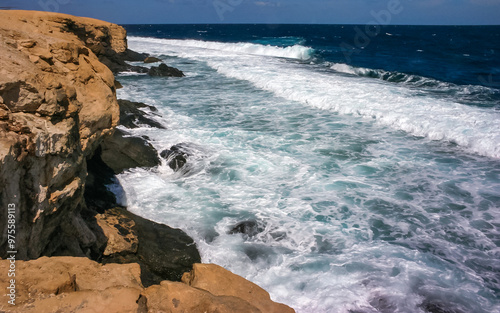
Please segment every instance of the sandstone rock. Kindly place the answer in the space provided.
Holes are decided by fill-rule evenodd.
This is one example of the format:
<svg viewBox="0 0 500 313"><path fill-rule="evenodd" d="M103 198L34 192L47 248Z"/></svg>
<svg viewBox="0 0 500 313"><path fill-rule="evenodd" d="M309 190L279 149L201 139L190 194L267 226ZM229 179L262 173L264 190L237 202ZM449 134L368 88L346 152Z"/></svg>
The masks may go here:
<svg viewBox="0 0 500 313"><path fill-rule="evenodd" d="M98 255L103 247L102 237L92 229L95 225L90 225L83 198L84 184L86 176L86 160L106 136L112 133L119 120L119 113L112 72L99 62L97 53L126 53L125 30L120 26L96 20L55 13L13 10L0 12L0 96L3 111L0 122L0 206L5 207L10 203L15 204L18 215L17 221L19 251L18 258L23 259L36 258L42 255L72 254L82 256ZM5 256L6 246L6 210L1 210L0 215L0 256Z"/></svg>
<svg viewBox="0 0 500 313"><path fill-rule="evenodd" d="M115 237L119 237L117 234L130 237L129 245L113 240L112 242L113 246L108 250L109 254L103 257L103 263L127 263L136 262L140 264L141 268L141 278L144 285L149 286L153 284L157 284L164 280L180 281L183 273L191 270L194 263L198 263L201 259L198 251L192 239L181 230L171 228L165 225L156 223L145 219L131 213L122 208L114 208L97 217L100 221L99 224L107 224L106 227L111 229ZM137 239L139 244L134 245Z"/></svg>
<svg viewBox="0 0 500 313"><path fill-rule="evenodd" d="M86 258L64 257L44 257L27 262L16 260L16 306L11 306L4 301L0 301L0 312L34 312L39 313L50 312L137 312L140 294L143 288L140 281L140 270L137 264L120 265L116 264L101 265ZM1 275L0 280L0 287L5 291L10 282L7 275ZM0 270L7 272L10 264L9 260L2 260L0 264Z"/></svg>
<svg viewBox="0 0 500 313"><path fill-rule="evenodd" d="M0 301L0 312L28 312L37 313L68 312L81 313L88 312L117 313L128 312L133 313L182 312L197 313L195 312L228 313L295 312L286 306L271 301L268 294L250 282L217 266L197 264L192 272L186 276L193 286L179 282L163 281L159 284L144 288L139 276L139 264L99 264L86 258L66 257L43 257L37 260L25 261L16 261L16 305L12 306L5 301ZM0 275L0 289L9 291L10 278L6 275ZM0 271L7 273L11 263L7 260L0 260Z"/></svg>
<svg viewBox="0 0 500 313"><path fill-rule="evenodd" d="M150 68L148 73L150 76L171 77L183 77L185 76L183 72L175 68L167 66L167 65L163 63L156 67L152 67Z"/></svg>
<svg viewBox="0 0 500 313"><path fill-rule="evenodd" d="M162 60L158 58L154 57L148 57L144 59L144 63L152 63L161 62Z"/></svg>
<svg viewBox="0 0 500 313"><path fill-rule="evenodd" d="M153 167L158 165L161 163L156 150L147 141L142 138L128 136L122 129L117 129L112 137L107 138L101 145L102 149L101 159L117 174L126 169L137 167Z"/></svg>
<svg viewBox="0 0 500 313"><path fill-rule="evenodd" d="M142 293L146 299L147 297L148 313L165 312L170 312L210 313L261 313L266 312L260 310L248 302L240 298L228 296L216 296L206 291L190 287L182 283L163 281L160 286L156 285L148 288Z"/></svg>
<svg viewBox="0 0 500 313"><path fill-rule="evenodd" d="M230 296L240 298L247 301L256 307L262 312L294 312L294 310L283 304L276 303L271 300L269 294L262 288L246 280L240 276L236 275L217 265L213 264L194 264L192 272L184 274L182 281L190 286L207 291L216 296Z"/></svg>

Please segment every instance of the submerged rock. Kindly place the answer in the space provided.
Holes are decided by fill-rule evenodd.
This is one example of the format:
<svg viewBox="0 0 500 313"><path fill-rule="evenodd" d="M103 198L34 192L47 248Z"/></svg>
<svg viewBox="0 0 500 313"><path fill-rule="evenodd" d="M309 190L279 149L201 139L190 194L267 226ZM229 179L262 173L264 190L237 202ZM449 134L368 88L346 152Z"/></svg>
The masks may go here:
<svg viewBox="0 0 500 313"><path fill-rule="evenodd" d="M151 76L170 77L183 77L185 76L183 72L173 67L167 66L166 64L162 63L157 67L153 67L149 70L148 74Z"/></svg>

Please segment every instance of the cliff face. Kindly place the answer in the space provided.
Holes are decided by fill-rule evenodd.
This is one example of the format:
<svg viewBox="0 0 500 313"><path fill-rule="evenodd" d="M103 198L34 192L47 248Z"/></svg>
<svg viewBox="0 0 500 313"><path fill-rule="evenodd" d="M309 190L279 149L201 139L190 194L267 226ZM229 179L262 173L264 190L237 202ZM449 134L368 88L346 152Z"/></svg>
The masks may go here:
<svg viewBox="0 0 500 313"><path fill-rule="evenodd" d="M63 254L78 256L90 256L105 245L105 238L89 227L82 215L85 209L83 192L86 175L86 161L105 136L111 134L119 119L119 110L116 98L115 81L113 74L99 59L127 51L126 32L122 27L92 19L75 17L62 14L27 11L0 11L0 209L0 257L4 257L7 250L7 208L9 204L16 204L16 237L17 257L23 259L37 258L42 255Z"/></svg>

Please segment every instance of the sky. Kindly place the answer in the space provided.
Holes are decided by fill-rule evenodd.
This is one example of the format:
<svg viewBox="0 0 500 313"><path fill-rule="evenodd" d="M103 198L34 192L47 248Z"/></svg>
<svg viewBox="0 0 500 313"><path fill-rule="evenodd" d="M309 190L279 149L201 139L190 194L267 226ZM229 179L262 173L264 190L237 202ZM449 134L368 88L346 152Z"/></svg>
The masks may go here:
<svg viewBox="0 0 500 313"><path fill-rule="evenodd" d="M291 23L322 24L365 24L402 25L406 24L421 25L500 25L500 0L143 0L139 1L135 0L0 0L0 7L18 9L50 11L90 17L120 24L164 24L173 23L177 24L192 23L264 23L268 24Z"/></svg>

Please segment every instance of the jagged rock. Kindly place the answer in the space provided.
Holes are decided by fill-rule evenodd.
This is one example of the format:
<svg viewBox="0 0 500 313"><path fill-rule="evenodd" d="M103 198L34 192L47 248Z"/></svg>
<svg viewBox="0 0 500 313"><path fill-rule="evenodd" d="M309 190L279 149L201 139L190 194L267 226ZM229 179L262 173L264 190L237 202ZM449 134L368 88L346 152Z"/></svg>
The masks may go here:
<svg viewBox="0 0 500 313"><path fill-rule="evenodd" d="M16 260L16 305L12 306L5 301L0 301L0 312L31 312L35 313L56 312L136 312L139 306L138 302L143 287L140 280L140 267L136 264L128 264L124 265L114 264L101 265L86 258L64 257L43 257L39 259L25 262ZM5 291L10 281L5 274L0 279L0 285ZM9 260L2 260L0 264L0 269L7 272L10 264Z"/></svg>
<svg viewBox="0 0 500 313"><path fill-rule="evenodd" d="M176 282L163 281L160 285L151 286L142 293L147 299L149 313L162 312L217 313L265 313L256 307L248 302L240 298L229 296L216 296L207 291L194 288L182 283Z"/></svg>
<svg viewBox="0 0 500 313"><path fill-rule="evenodd" d="M166 64L162 63L157 67L151 67L147 73L151 76L172 77L183 77L185 76L183 72L175 68L166 65Z"/></svg>
<svg viewBox="0 0 500 313"><path fill-rule="evenodd" d="M101 159L102 149L99 145L92 157L87 160L87 175L84 196L86 206L93 211L100 213L102 213L106 210L118 206L115 194L107 189L107 185L115 184L116 182L115 172Z"/></svg>
<svg viewBox="0 0 500 313"><path fill-rule="evenodd" d="M128 136L122 129L116 129L115 133L110 137L106 138L101 145L102 149L101 157L104 163L114 170L115 174L121 173L123 170L136 167L153 167L159 165L161 162L156 151L153 146L144 139L140 137L134 137Z"/></svg>
<svg viewBox="0 0 500 313"><path fill-rule="evenodd" d="M240 233L250 237L252 237L256 235L262 231L263 230L259 228L258 222L254 220L249 220L251 221L244 221L237 224L227 233L231 234L235 234Z"/></svg>
<svg viewBox="0 0 500 313"><path fill-rule="evenodd" d="M182 281L188 285L195 288L205 290L216 296L228 296L242 299L250 303L262 312L272 313L285 312L290 313L295 311L283 304L273 302L270 297L269 293L257 285L215 264L194 264L192 272L184 274Z"/></svg>
<svg viewBox="0 0 500 313"><path fill-rule="evenodd" d="M167 163L172 170L177 171L184 167L187 162L188 157L191 155L190 150L188 144L182 143L181 144L177 144L173 146L169 149L164 150L159 154L162 158L166 159Z"/></svg>
<svg viewBox="0 0 500 313"><path fill-rule="evenodd" d="M103 259L103 263L139 263L141 267L141 277L144 287L159 283L164 280L180 281L184 272L191 270L193 264L201 261L199 253L192 239L181 230L173 228L144 219L122 208L114 208L98 216L99 224L104 226L104 232L108 234L108 238L113 238L106 249Z"/></svg>
<svg viewBox="0 0 500 313"><path fill-rule="evenodd" d="M159 284L144 288L139 277L139 266L135 264L110 264L102 265L85 258L65 257L44 257L37 260L16 262L16 306L9 304L5 301L0 301L0 312L9 312L36 313L70 312L79 313L89 312L104 313L155 313L159 312L222 313L291 313L295 311L285 305L273 302L267 293L256 285L218 266L211 264L196 264L191 272L186 274L183 279L184 283L179 282L163 281ZM0 275L0 289L9 291L10 282L8 275ZM0 260L0 271L8 273L10 260Z"/></svg>
<svg viewBox="0 0 500 313"><path fill-rule="evenodd" d="M0 11L0 97L0 107L4 110L0 123L0 206L6 208L10 202L16 206L17 216L17 229L18 259L36 258L42 255L56 255L67 254L92 257L99 254L104 243L100 234L96 233L86 211L83 195L86 174L86 158L90 156L105 136L111 134L119 119L119 110L114 85L114 77L111 71L98 60L99 53L109 51L120 53L126 50L125 30L120 26L92 19L80 18L63 14L29 11ZM7 249L6 210L0 210L0 256L4 256ZM106 50L98 48L103 42L107 44Z"/></svg>
<svg viewBox="0 0 500 313"><path fill-rule="evenodd" d="M155 112L158 110L153 106L142 103L119 99L118 101L120 108L120 120L119 124L128 128L136 128L140 126L140 124L147 125L157 128L164 129L166 128L163 125L148 117L145 112L141 111L140 108L147 108L151 111Z"/></svg>
<svg viewBox="0 0 500 313"><path fill-rule="evenodd" d="M154 57L148 57L144 59L144 63L152 63L161 62L162 60L158 58Z"/></svg>

